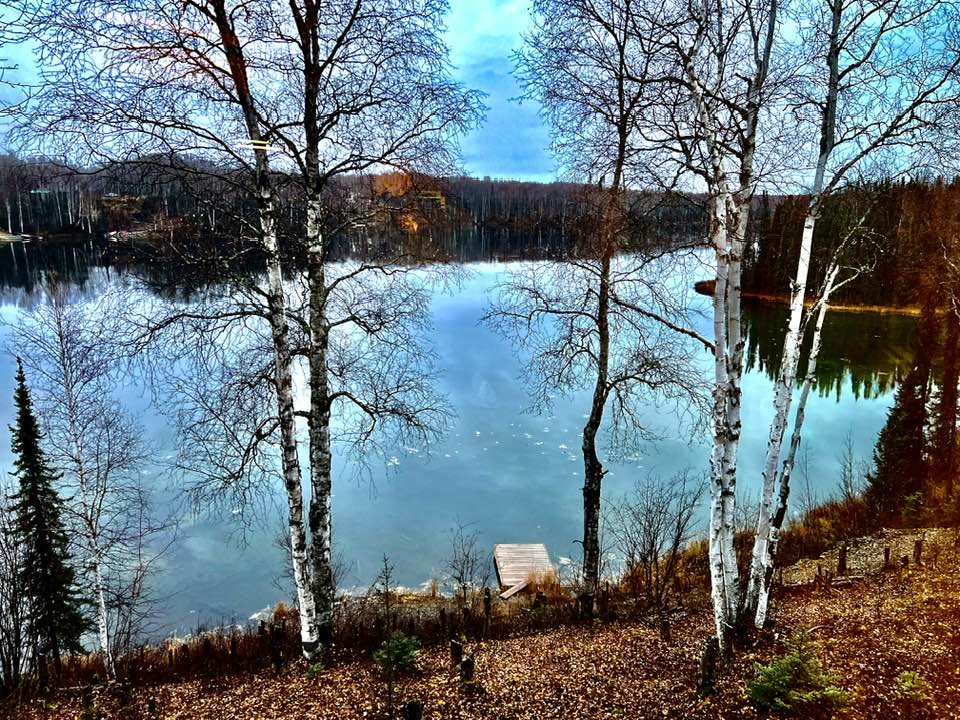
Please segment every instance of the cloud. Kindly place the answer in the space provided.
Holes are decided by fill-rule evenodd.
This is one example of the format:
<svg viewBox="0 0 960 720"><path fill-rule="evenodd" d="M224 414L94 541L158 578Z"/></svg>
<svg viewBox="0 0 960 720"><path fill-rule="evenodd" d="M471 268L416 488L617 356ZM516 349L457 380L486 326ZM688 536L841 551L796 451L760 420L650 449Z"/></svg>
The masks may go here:
<svg viewBox="0 0 960 720"><path fill-rule="evenodd" d="M464 138L462 144L464 165L467 172L473 175L548 181L556 176L554 163L549 151L549 133L538 114L539 109L535 102L527 101L520 103L516 99L520 91L513 74L512 52L522 44L522 34L532 27L528 0L453 0L447 23L447 41L458 79L468 86L486 93L487 116L484 125Z"/></svg>

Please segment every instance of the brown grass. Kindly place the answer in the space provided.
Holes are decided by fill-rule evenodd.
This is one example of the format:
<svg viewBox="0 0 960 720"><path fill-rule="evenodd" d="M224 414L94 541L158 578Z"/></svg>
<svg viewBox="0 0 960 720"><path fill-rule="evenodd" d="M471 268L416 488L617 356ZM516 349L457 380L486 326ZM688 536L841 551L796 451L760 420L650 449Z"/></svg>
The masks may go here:
<svg viewBox="0 0 960 720"><path fill-rule="evenodd" d="M850 693L851 703L836 713L837 720L861 720L896 717L924 720L960 717L960 629L960 552L946 541L935 564L872 574L864 582L846 587L805 588L775 596L776 631L746 638L733 660L721 668L715 696L699 698L693 690L702 646L713 626L707 609L672 615L672 641L664 642L654 626L644 622L612 622L550 629L541 633L470 643L477 660L476 683L462 686L450 666L446 646L426 647L417 670L402 677L397 688L402 702L416 698L424 704L424 717L433 720L470 720L474 718L596 720L628 717L643 720L658 718L711 720L761 717L745 699L746 684L754 675L754 663L766 663L785 652L783 639L799 631L807 632L826 671L838 675L838 684ZM331 657L320 677L309 679L304 661L296 661L280 673L269 670L226 677L200 678L141 688L125 694L102 687L94 690L91 699L104 718L203 720L378 720L386 717L382 680L370 658ZM0 709L0 715L21 720L76 720L82 708L82 688L69 688L40 700ZM904 672L917 672L931 685L927 698L913 701L897 694L897 678Z"/></svg>

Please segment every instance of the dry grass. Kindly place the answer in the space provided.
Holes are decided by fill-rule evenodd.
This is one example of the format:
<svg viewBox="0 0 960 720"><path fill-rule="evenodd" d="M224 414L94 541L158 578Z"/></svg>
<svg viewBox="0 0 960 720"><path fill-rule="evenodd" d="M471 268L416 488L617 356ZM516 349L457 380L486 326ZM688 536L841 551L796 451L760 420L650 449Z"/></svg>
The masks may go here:
<svg viewBox="0 0 960 720"><path fill-rule="evenodd" d="M699 653L710 630L709 610L692 611L673 616L672 642L662 642L655 628L639 621L552 629L502 640L470 643L477 660L476 685L461 686L450 668L445 646L427 647L417 670L400 679L399 692L403 700L416 699L424 703L428 720L463 720L469 718L531 719L696 718L706 720L759 717L745 699L746 682L753 677L753 662L766 662L784 652L783 638L799 630L808 632L827 671L839 675L839 684L851 694L852 702L835 716L852 720L895 717L928 719L960 717L960 555L948 533L927 532L927 542L940 548L938 563L877 573L864 582L843 588L809 586L775 597L776 631L743 641L735 660L722 669L715 695L701 700L693 691ZM135 690L124 711L115 696L100 690L95 702L105 718L235 719L356 720L386 717L381 679L369 658L329 657L326 671L314 680L307 679L305 662L297 661L281 672L268 671L161 684ZM8 710L19 720L76 720L82 707L79 688ZM904 672L916 672L930 684L930 691L921 700L902 697L897 691L897 677ZM908 545L912 538L905 533L897 539Z"/></svg>

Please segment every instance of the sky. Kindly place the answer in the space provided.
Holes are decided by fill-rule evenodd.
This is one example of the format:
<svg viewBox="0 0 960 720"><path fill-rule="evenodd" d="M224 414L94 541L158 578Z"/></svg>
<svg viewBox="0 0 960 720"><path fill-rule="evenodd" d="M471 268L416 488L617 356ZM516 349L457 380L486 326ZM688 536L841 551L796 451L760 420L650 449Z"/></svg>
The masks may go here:
<svg viewBox="0 0 960 720"><path fill-rule="evenodd" d="M512 53L521 46L522 34L531 27L530 0L450 0L450 12L447 18L447 43L456 78L468 88L484 92L487 111L484 124L463 138L461 143L463 171L471 176L542 181L556 180L556 169L549 147L549 132L538 114L538 105L532 101L519 102L520 89L512 75L513 67ZM17 66L20 77L33 77L35 71L29 47L25 45L4 52Z"/></svg>
<svg viewBox="0 0 960 720"><path fill-rule="evenodd" d="M549 132L539 116L537 103L530 101L519 102L520 89L512 76L513 67L512 52L521 46L522 36L531 26L529 0L450 0L451 9L447 22L447 41L458 79L466 86L486 93L487 116L483 126L469 134L462 142L463 164L470 175L548 181L556 178L556 168L549 150Z"/></svg>

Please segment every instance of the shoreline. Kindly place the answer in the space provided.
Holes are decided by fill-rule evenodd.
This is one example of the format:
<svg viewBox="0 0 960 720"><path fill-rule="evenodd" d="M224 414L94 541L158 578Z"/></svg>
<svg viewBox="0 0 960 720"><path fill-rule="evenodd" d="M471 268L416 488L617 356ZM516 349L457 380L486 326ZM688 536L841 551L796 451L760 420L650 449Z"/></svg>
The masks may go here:
<svg viewBox="0 0 960 720"><path fill-rule="evenodd" d="M829 311L848 313L885 314L919 317L922 310L916 306L900 306L830 303ZM789 296L785 294L765 293L742 290L741 295L742 299L765 304L789 306ZM713 279L695 281L694 288L698 294L713 297L715 283ZM815 298L807 298L804 302L805 307L812 307L815 302Z"/></svg>

